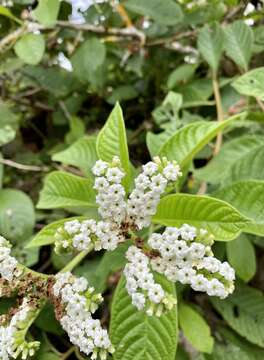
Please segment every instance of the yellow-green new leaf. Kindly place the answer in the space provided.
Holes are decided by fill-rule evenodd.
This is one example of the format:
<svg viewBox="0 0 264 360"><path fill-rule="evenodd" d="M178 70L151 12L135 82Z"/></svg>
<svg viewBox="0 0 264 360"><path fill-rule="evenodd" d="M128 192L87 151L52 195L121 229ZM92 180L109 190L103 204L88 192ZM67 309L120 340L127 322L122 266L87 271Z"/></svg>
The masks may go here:
<svg viewBox="0 0 264 360"><path fill-rule="evenodd" d="M179 307L179 322L180 326L183 331L184 335L186 338L196 350L206 353L211 353L213 349L214 341L213 336L212 338L210 328L201 315L191 307L185 303L181 303Z"/></svg>
<svg viewBox="0 0 264 360"><path fill-rule="evenodd" d="M75 166L79 168L86 174L90 174L91 169L97 160L96 145L96 138L89 136L84 136L75 142L66 149L54 154L52 157L52 161L57 161L67 165Z"/></svg>
<svg viewBox="0 0 264 360"><path fill-rule="evenodd" d="M197 153L216 136L219 131L221 131L231 124L237 119L245 115L242 113L219 123L215 121L211 122L207 121L198 121L190 124L184 127L178 131L164 143L159 153L160 156L166 156L170 160L177 160L180 164L183 167L189 164L190 162Z"/></svg>
<svg viewBox="0 0 264 360"><path fill-rule="evenodd" d="M249 221L233 207L226 202L206 196L201 196L185 194L173 194L162 198L158 206L157 211L152 220L153 222L167 226L180 226L186 223L194 226L198 228L205 228L209 233L213 234L216 240L225 241L231 240L237 237Z"/></svg>
<svg viewBox="0 0 264 360"><path fill-rule="evenodd" d="M81 177L64 172L60 171L54 171L47 176L44 181L44 186L40 193L40 198L37 207L41 209L48 209L70 207L83 207L87 208L96 207L95 200L95 193L93 189L93 183L91 179Z"/></svg>
<svg viewBox="0 0 264 360"><path fill-rule="evenodd" d="M126 173L124 184L127 191L129 189L131 168L130 166L125 125L122 110L119 104L117 103L111 113L106 122L104 126L99 133L97 139L97 145L96 143L98 157L104 161L111 162L114 156L118 156L120 158L122 167Z"/></svg>

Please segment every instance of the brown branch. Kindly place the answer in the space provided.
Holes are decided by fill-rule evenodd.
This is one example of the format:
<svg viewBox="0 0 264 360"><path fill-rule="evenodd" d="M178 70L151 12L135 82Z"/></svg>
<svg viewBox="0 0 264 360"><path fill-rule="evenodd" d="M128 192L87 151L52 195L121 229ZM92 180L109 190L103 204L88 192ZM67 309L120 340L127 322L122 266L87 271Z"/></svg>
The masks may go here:
<svg viewBox="0 0 264 360"><path fill-rule="evenodd" d="M83 24L76 24L66 21L57 21L56 25L63 28L67 28L80 31L85 31L97 33L99 34L114 35L125 37L133 38L137 38L140 42L142 46L144 45L146 41L146 37L144 33L133 26L128 28L113 28L111 27L107 28L101 25Z"/></svg>
<svg viewBox="0 0 264 360"><path fill-rule="evenodd" d="M8 166L16 168L20 170L29 171L37 171L37 172L41 171L45 171L45 172L49 171L49 168L45 166L40 166L26 165L15 162L9 159L1 159L0 157L0 163Z"/></svg>

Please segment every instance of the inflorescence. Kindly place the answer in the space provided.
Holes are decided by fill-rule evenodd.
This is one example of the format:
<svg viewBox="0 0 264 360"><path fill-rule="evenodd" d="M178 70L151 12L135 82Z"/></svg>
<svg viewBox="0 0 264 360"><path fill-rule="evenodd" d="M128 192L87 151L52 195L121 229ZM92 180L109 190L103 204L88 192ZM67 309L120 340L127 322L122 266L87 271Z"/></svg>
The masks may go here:
<svg viewBox="0 0 264 360"><path fill-rule="evenodd" d="M62 316L59 320L63 328L68 334L71 342L75 345L79 347L81 351L87 355L92 354L90 359L97 359L98 355L103 360L107 358L107 354L114 351L106 330L101 327L100 321L92 318L92 314L97 310L98 306L103 300L101 295L95 293L94 288L88 286L88 282L84 277L78 278L74 277L69 271L65 273L60 273L55 276L56 281L53 287L53 295L57 298L59 298L62 305Z"/></svg>
<svg viewBox="0 0 264 360"><path fill-rule="evenodd" d="M150 315L160 316L163 312L172 309L177 302L173 296L164 290L157 280L157 272L163 275L170 281L190 285L194 290L204 292L211 296L226 297L233 292L235 275L233 268L226 262L222 263L213 256L212 248L215 239L206 230L183 224L180 228L168 227L161 233L152 233L146 242L134 233L149 226L162 196L174 190L177 181L182 174L179 165L174 161L169 161L165 158L157 158L143 166L143 170L135 179L135 186L128 197L123 184L126 175L119 159L115 156L110 164L98 159L92 170L95 177L94 188L97 192L96 201L101 220L67 220L55 233L55 252L61 253L90 250L115 250L119 244L131 239L135 242L126 252L127 263L124 269L127 291L134 306ZM55 275L55 282L52 287L52 298L55 304L58 319L74 345L78 346L82 352L94 359L99 357L103 360L114 350L106 330L101 327L100 321L91 317L102 301L102 296L94 291L85 278L76 278L69 272ZM7 326L0 326L0 358L7 359L18 356L15 350L27 356L34 353L36 344L23 342L20 348L15 349L13 337L21 323L27 317L28 303L25 299L20 309ZM16 260L10 254L10 244L0 236L0 276L7 281L12 281L19 273L19 267Z"/></svg>

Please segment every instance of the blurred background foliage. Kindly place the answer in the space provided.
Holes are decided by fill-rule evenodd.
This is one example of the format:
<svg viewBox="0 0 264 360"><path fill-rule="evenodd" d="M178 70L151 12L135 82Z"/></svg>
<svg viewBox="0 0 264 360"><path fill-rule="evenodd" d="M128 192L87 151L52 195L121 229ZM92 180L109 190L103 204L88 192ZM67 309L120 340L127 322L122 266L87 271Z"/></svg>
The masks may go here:
<svg viewBox="0 0 264 360"><path fill-rule="evenodd" d="M263 1L211 0L142 0L106 1L80 0L76 1L42 0L1 0L0 5L0 144L1 148L0 167L0 232L14 243L14 252L20 261L41 271L51 272L62 268L69 258L56 256L49 247L26 249L25 244L44 226L63 217L86 213L82 208L44 210L35 208L45 175L52 170L65 170L81 176L89 176L89 169L96 157L88 148L114 105L119 100L124 112L131 159L134 165L140 165L156 154L163 141L189 122L220 120L247 110L246 115L214 142L209 143L196 157L184 185L184 192L204 194L211 193L220 198L230 201L221 189L238 179L264 180L263 172L264 78L263 62L264 46L264 14ZM218 243L215 250L221 259L227 257L236 270L241 282L238 294L223 304L178 288L179 297L183 300L179 315L181 331L177 360L195 358L200 360L245 359L264 359L264 317L263 284L264 244L261 236L245 234L226 245ZM96 287L110 296L119 276L118 271L123 265L121 255L126 250L121 248L116 252L99 257L94 256L77 269L77 274L85 274ZM36 325L46 332L38 359L53 360L61 358L54 349L49 334L60 335L56 321L47 319L48 307ZM239 161L246 169L242 174L233 169ZM258 155L259 163L255 168L250 168L250 164ZM204 319L209 323L215 339L214 346L207 324ZM264 214L257 211L260 225ZM106 307L103 315L106 320L109 312Z"/></svg>

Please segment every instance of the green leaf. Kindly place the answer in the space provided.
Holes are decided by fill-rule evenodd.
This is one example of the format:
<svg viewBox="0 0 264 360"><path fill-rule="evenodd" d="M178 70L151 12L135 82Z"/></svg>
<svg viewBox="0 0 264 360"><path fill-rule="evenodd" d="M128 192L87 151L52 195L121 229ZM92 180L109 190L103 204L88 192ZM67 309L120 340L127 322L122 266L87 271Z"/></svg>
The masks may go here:
<svg viewBox="0 0 264 360"><path fill-rule="evenodd" d="M79 139L80 137L84 136L85 132L85 126L82 120L76 116L72 116L70 119L69 123L70 127L70 131L66 134L65 138L65 142L70 145L71 144L75 141Z"/></svg>
<svg viewBox="0 0 264 360"><path fill-rule="evenodd" d="M74 73L80 81L91 81L93 74L103 63L105 59L106 53L105 45L97 38L91 38L82 43L82 44L77 50L74 54L71 59L72 64Z"/></svg>
<svg viewBox="0 0 264 360"><path fill-rule="evenodd" d="M170 123L163 126L164 129L165 130L158 134L155 134L151 132L147 132L146 140L147 146L147 147L152 158L160 153L162 147L166 141L174 135L176 131L175 124L174 122L170 122Z"/></svg>
<svg viewBox="0 0 264 360"><path fill-rule="evenodd" d="M33 228L35 224L35 217L34 208L33 204L31 200L26 194L21 191L12 189L2 189L0 192L0 234L7 238L9 240L16 241L20 241L28 238L32 234Z"/></svg>
<svg viewBox="0 0 264 360"><path fill-rule="evenodd" d="M195 155L211 140L216 136L219 131L221 131L234 122L237 118L237 115L227 120L220 122L197 121L186 126L177 131L174 136L170 137L164 144L161 149L159 153L160 156L164 156L171 160L177 160L182 167L188 165Z"/></svg>
<svg viewBox="0 0 264 360"><path fill-rule="evenodd" d="M121 85L115 88L114 88L110 96L106 98L108 103L113 105L118 101L129 100L133 99L138 96L138 91L131 85Z"/></svg>
<svg viewBox="0 0 264 360"><path fill-rule="evenodd" d="M7 125L10 126L15 129L17 128L18 123L20 116L16 113L12 111L12 107L9 103L0 101L0 105L1 121L1 128L2 128Z"/></svg>
<svg viewBox="0 0 264 360"><path fill-rule="evenodd" d="M259 67L261 68L254 69L237 78L232 84L232 85L240 94L244 95L251 96L264 100L264 67Z"/></svg>
<svg viewBox="0 0 264 360"><path fill-rule="evenodd" d="M60 336L64 333L60 324L56 318L55 318L53 305L49 303L47 303L40 313L35 322L34 323L37 327L46 332Z"/></svg>
<svg viewBox="0 0 264 360"><path fill-rule="evenodd" d="M83 174L89 175L92 167L97 160L96 145L96 138L91 136L84 136L78 140L71 145L66 149L57 153L52 156L52 160L60 162L64 164L69 165L75 166L81 169L85 173Z"/></svg>
<svg viewBox="0 0 264 360"><path fill-rule="evenodd" d="M227 178L225 180L226 184L242 180L249 180L253 179L260 180L264 179L264 169L263 165L264 151L264 145L252 149L252 150L247 153L236 162L234 164L229 170Z"/></svg>
<svg viewBox="0 0 264 360"><path fill-rule="evenodd" d="M258 148L262 143L264 145L263 136L259 135L245 135L240 137L233 139L223 144L220 151L205 167L195 170L195 176L200 180L206 181L213 184L217 184L223 181L228 176L231 167L248 153L252 150Z"/></svg>
<svg viewBox="0 0 264 360"><path fill-rule="evenodd" d="M79 217L75 217L67 218L53 222L43 227L34 237L26 246L27 249L31 248L48 245L52 244L56 241L55 240L54 236L58 228L64 225L65 222L77 219L78 220L83 220L87 219L86 217L82 216L77 216Z"/></svg>
<svg viewBox="0 0 264 360"><path fill-rule="evenodd" d="M243 231L257 235L264 236L264 220L263 216L264 208L264 181L250 180L246 181L241 181L234 183L229 186L223 188L213 194L215 198L216 197L228 202L237 209L245 216L250 219L250 221L243 230Z"/></svg>
<svg viewBox="0 0 264 360"><path fill-rule="evenodd" d="M0 127L0 146L4 145L10 142L15 138L16 134L15 130L10 126L8 125L4 125L6 126Z"/></svg>
<svg viewBox="0 0 264 360"><path fill-rule="evenodd" d="M5 7L0 5L0 15L4 16L13 20L19 24L21 25L22 23L22 21L18 18L12 14L12 13L9 9Z"/></svg>
<svg viewBox="0 0 264 360"><path fill-rule="evenodd" d="M232 329L252 343L264 348L264 296L260 291L246 286L241 286L236 289L235 293L224 300L225 301L215 298L211 298L211 301L216 309Z"/></svg>
<svg viewBox="0 0 264 360"><path fill-rule="evenodd" d="M180 326L183 331L185 337L196 350L207 353L211 353L213 349L214 340L211 334L210 328L206 322L200 314L190 306L185 303L181 303L179 307L179 322Z"/></svg>
<svg viewBox="0 0 264 360"><path fill-rule="evenodd" d="M166 25L174 25L182 21L183 17L183 14L179 5L172 0L166 0L166 3L162 0L145 0L143 1L139 0L127 0L124 4L127 9L131 11L144 16L148 16L152 18L159 23Z"/></svg>
<svg viewBox="0 0 264 360"><path fill-rule="evenodd" d="M241 234L238 238L228 243L227 244L227 256L229 262L235 270L237 275L243 280L247 282L253 278L256 272L256 256L254 247L250 241L245 234Z"/></svg>
<svg viewBox="0 0 264 360"><path fill-rule="evenodd" d="M44 35L31 33L29 34L23 35L16 43L14 49L17 56L27 64L34 65L38 64L41 60L44 54L45 50L45 40L43 36Z"/></svg>
<svg viewBox="0 0 264 360"><path fill-rule="evenodd" d="M98 157L99 158L105 161L111 162L113 157L117 156L120 158L122 166L125 171L126 175L124 179L124 184L127 190L129 189L131 168L130 166L125 125L122 110L119 104L117 103L111 113L106 122L104 126L99 133L97 139L97 143L96 145Z"/></svg>
<svg viewBox="0 0 264 360"><path fill-rule="evenodd" d="M132 359L139 360L175 360L175 355L177 343L177 315L176 308L158 318L154 316L149 316L142 312L137 310L131 303L131 299L126 290L124 277L122 277L116 289L112 305L110 329L110 337L115 349L113 356L113 360L128 360ZM166 291L176 296L174 285L159 275L157 279Z"/></svg>
<svg viewBox="0 0 264 360"><path fill-rule="evenodd" d="M222 30L220 24L216 24L211 28L206 24L200 31L198 35L198 48L206 62L207 62L215 73L218 69L219 63L222 53L223 49L223 45L224 39Z"/></svg>
<svg viewBox="0 0 264 360"><path fill-rule="evenodd" d="M158 206L157 211L152 220L153 222L167 226L180 226L185 223L192 225L198 228L203 228L215 236L216 240L225 241L231 240L238 236L241 231L249 221L240 214L237 210L227 203L223 201L205 196L192 195L186 194L173 194L162 198Z"/></svg>
<svg viewBox="0 0 264 360"><path fill-rule="evenodd" d="M252 49L254 37L253 32L250 26L246 25L243 20L239 20L232 23L226 27L224 31L225 35L225 49L228 56L241 68L246 71L248 68L249 61L251 57L252 53Z"/></svg>
<svg viewBox="0 0 264 360"><path fill-rule="evenodd" d="M28 66L21 72L25 75L32 81L33 80L44 90L48 92L53 96L63 98L80 88L80 82L76 79L72 73L61 68L57 66L48 67L36 66ZM69 112L71 112L69 107L67 104L68 99L64 99L64 103L67 108ZM74 94L71 98L72 102L79 98Z"/></svg>
<svg viewBox="0 0 264 360"><path fill-rule="evenodd" d="M58 171L54 171L47 176L44 181L44 187L40 193L40 198L36 208L43 209L48 209L70 207L95 207L95 193L93 189L93 183L90 179L84 178L64 172Z"/></svg>
<svg viewBox="0 0 264 360"><path fill-rule="evenodd" d="M184 64L179 66L172 72L170 74L167 81L167 86L169 89L173 89L175 86L179 84L188 82L193 76L197 67L197 65L195 64Z"/></svg>
<svg viewBox="0 0 264 360"><path fill-rule="evenodd" d="M53 26L55 23L57 19L59 11L60 5L60 0L39 0L38 6L37 7L33 12L33 16L35 17L38 22L46 26Z"/></svg>
<svg viewBox="0 0 264 360"><path fill-rule="evenodd" d="M76 269L74 273L78 276L85 276L91 286L95 287L96 291L102 293L106 290L107 286L107 281L110 275L119 271L124 267L127 261L125 257L125 254L128 248L131 244L130 242L126 242L126 243L119 245L118 248L113 251L105 252L101 259L95 259L94 263L91 264L91 259L88 260Z"/></svg>

